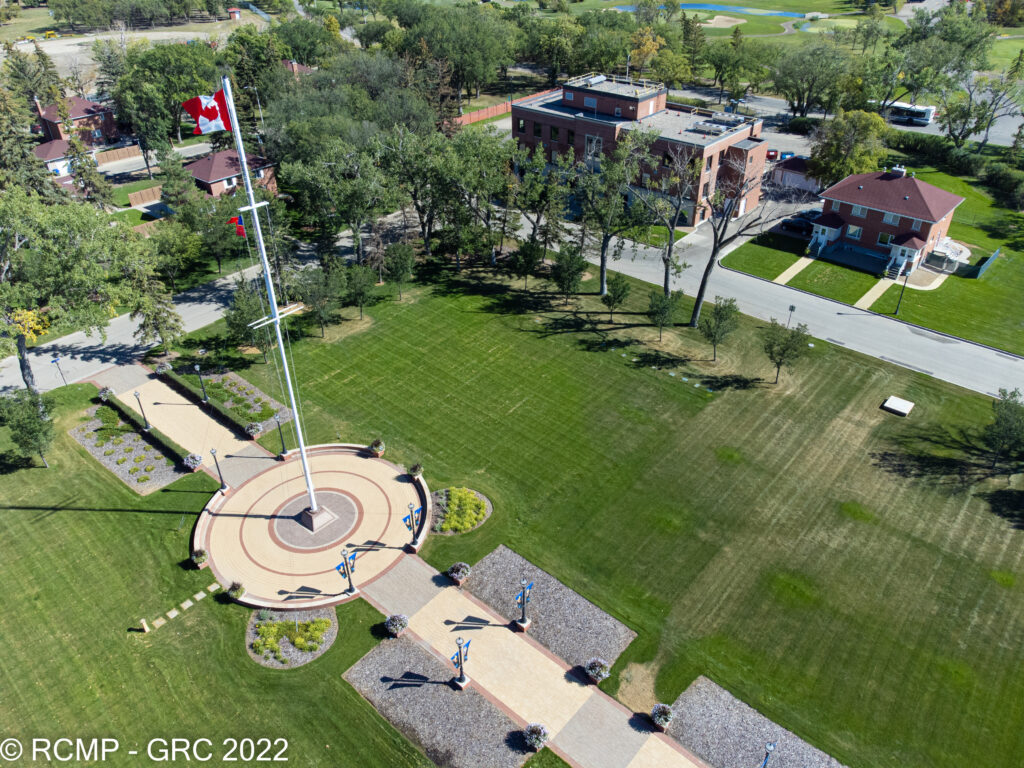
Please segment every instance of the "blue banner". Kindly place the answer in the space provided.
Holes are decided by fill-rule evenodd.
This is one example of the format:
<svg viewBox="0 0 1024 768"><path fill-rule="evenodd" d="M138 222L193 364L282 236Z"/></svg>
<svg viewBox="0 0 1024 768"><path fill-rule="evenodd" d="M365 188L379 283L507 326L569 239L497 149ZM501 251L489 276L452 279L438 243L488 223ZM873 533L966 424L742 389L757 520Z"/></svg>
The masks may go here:
<svg viewBox="0 0 1024 768"><path fill-rule="evenodd" d="M413 530L413 523L411 518L412 517L408 515L403 518L403 522L407 528L411 531Z"/></svg>
<svg viewBox="0 0 1024 768"><path fill-rule="evenodd" d="M463 659L464 661L468 660L468 650L471 643L471 640L465 643L463 647Z"/></svg>

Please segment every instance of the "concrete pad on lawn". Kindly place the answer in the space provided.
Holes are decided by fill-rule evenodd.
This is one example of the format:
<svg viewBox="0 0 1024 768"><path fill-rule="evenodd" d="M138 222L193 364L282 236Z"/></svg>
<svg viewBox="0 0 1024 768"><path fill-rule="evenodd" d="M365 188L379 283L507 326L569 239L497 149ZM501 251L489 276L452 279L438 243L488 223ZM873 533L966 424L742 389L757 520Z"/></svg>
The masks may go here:
<svg viewBox="0 0 1024 768"><path fill-rule="evenodd" d="M524 721L544 723L554 737L597 690L572 678L566 668L506 626L502 618L482 608L452 587L443 591L410 619L410 628L446 657L456 650L455 638L459 636L472 641L470 656L466 669L475 684L485 689Z"/></svg>
<svg viewBox="0 0 1024 768"><path fill-rule="evenodd" d="M179 614L179 613L176 609L172 609L166 613L166 615L168 619L172 619L176 618Z"/></svg>
<svg viewBox="0 0 1024 768"><path fill-rule="evenodd" d="M165 624L167 620L161 617L154 620L153 625L153 629L157 629L161 627Z"/></svg>
<svg viewBox="0 0 1024 768"><path fill-rule="evenodd" d="M187 599L179 605L183 611L188 609L194 605L192 601Z"/></svg>
<svg viewBox="0 0 1024 768"><path fill-rule="evenodd" d="M472 687L459 692L450 685L452 669L418 643L408 638L383 641L346 672L344 678L404 735L423 748L429 758L438 764L455 768L519 768L529 756L521 739L521 726Z"/></svg>
<svg viewBox="0 0 1024 768"><path fill-rule="evenodd" d="M440 590L451 585L450 579L440 574L418 557L403 557L393 568L373 582L362 587L364 595L374 601L388 614L403 614L411 617L437 596Z"/></svg>
<svg viewBox="0 0 1024 768"><path fill-rule="evenodd" d="M808 257L800 257L796 262L775 278L772 282L785 285L787 283L800 272L815 261Z"/></svg>
<svg viewBox="0 0 1024 768"><path fill-rule="evenodd" d="M205 598L206 594L205 592L201 591L193 595L193 599L197 602Z"/></svg>
<svg viewBox="0 0 1024 768"><path fill-rule="evenodd" d="M651 735L651 729L644 723L641 730L631 727L628 722L630 715L617 706L610 698L597 694L588 699L572 718L559 732L553 740L554 745L570 756L577 763L595 768L627 768Z"/></svg>

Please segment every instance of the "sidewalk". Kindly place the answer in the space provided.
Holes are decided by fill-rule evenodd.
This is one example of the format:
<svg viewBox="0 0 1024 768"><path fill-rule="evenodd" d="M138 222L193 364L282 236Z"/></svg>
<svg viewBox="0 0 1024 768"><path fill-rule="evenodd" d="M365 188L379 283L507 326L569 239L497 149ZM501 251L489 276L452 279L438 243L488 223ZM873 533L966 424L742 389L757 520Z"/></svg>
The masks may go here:
<svg viewBox="0 0 1024 768"><path fill-rule="evenodd" d="M419 642L441 658L448 659L456 649L455 637L464 636L472 641L466 671L472 686L521 724L540 722L550 731L550 746L572 765L582 768L706 768L705 764L667 736L653 732L636 723L636 715L595 686L584 683L575 676L570 666L524 634L513 631L504 619L467 593L451 585L438 589L437 582L446 579L417 557L409 556L398 567L362 590L365 597L384 614L407 612L410 617L409 630Z"/></svg>

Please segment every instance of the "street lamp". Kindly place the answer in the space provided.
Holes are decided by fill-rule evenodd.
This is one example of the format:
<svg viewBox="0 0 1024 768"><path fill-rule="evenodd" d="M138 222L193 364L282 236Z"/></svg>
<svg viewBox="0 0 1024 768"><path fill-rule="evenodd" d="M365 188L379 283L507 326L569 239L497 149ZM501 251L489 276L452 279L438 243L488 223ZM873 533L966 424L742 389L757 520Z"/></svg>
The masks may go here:
<svg viewBox="0 0 1024 768"><path fill-rule="evenodd" d="M203 397L202 400L203 403L207 403L209 402L207 394L205 388L205 384L201 373L200 366L197 362L193 367L198 376L201 385Z"/></svg>
<svg viewBox="0 0 1024 768"><path fill-rule="evenodd" d="M210 452L213 457L218 474L221 484L220 490L222 494L228 489L228 487L224 480L222 472L217 457L217 452L215 448L211 448Z"/></svg>
<svg viewBox="0 0 1024 768"><path fill-rule="evenodd" d="M787 330L790 326L792 315L796 309L796 305L789 305L789 315L787 321Z"/></svg>
<svg viewBox="0 0 1024 768"><path fill-rule="evenodd" d="M142 414L145 423L144 430L147 432L152 428L145 413L141 401L140 394L137 390L133 394L136 399L139 406L140 413Z"/></svg>
<svg viewBox="0 0 1024 768"><path fill-rule="evenodd" d="M454 683L460 690L464 690L468 685L470 681L465 672L465 663L468 659L468 651L471 641L465 641L460 637L456 638L457 652L450 659L456 664L459 674Z"/></svg>
<svg viewBox="0 0 1024 768"><path fill-rule="evenodd" d="M417 511L414 504L410 502L408 505L409 514L404 521L411 534L411 543L413 547L415 547L417 536Z"/></svg>
<svg viewBox="0 0 1024 768"><path fill-rule="evenodd" d="M280 414L276 411L273 417L276 423L281 445L281 450L278 459L280 460L284 460L286 451L285 442L281 425Z"/></svg>
<svg viewBox="0 0 1024 768"><path fill-rule="evenodd" d="M355 555L354 553L350 554L348 547L344 546L341 552L342 558L342 562L337 569L347 578L349 586L347 593L351 595L356 594L356 589L354 585L353 578Z"/></svg>
<svg viewBox="0 0 1024 768"><path fill-rule="evenodd" d="M765 749L766 753L761 768L766 768L770 757L777 745L777 742L767 742L765 745Z"/></svg>
<svg viewBox="0 0 1024 768"><path fill-rule="evenodd" d="M51 359L51 363L56 365L58 371L63 382L64 386L67 386L67 382L60 365L60 358L61 357L57 356Z"/></svg>
<svg viewBox="0 0 1024 768"><path fill-rule="evenodd" d="M525 576L520 579L521 592L516 597L516 602L521 606L521 617L515 621L516 629L525 632L529 628L531 621L527 616L527 606L531 601L533 582L528 582Z"/></svg>

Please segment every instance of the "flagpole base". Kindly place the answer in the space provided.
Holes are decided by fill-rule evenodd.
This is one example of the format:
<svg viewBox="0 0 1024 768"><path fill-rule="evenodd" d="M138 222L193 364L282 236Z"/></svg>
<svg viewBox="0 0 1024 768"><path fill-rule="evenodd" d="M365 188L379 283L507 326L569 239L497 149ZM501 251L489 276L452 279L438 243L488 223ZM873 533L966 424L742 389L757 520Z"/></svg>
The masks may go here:
<svg viewBox="0 0 1024 768"><path fill-rule="evenodd" d="M470 685L471 681L468 675L463 675L460 679L460 677L453 678L452 683L454 687L461 691L466 689Z"/></svg>
<svg viewBox="0 0 1024 768"><path fill-rule="evenodd" d="M525 622L520 619L515 620L513 623L513 629L518 632L526 633L532 624L532 619L527 618Z"/></svg>
<svg viewBox="0 0 1024 768"><path fill-rule="evenodd" d="M334 519L334 515L322 506L314 511L307 507L299 514L299 522L313 533Z"/></svg>

